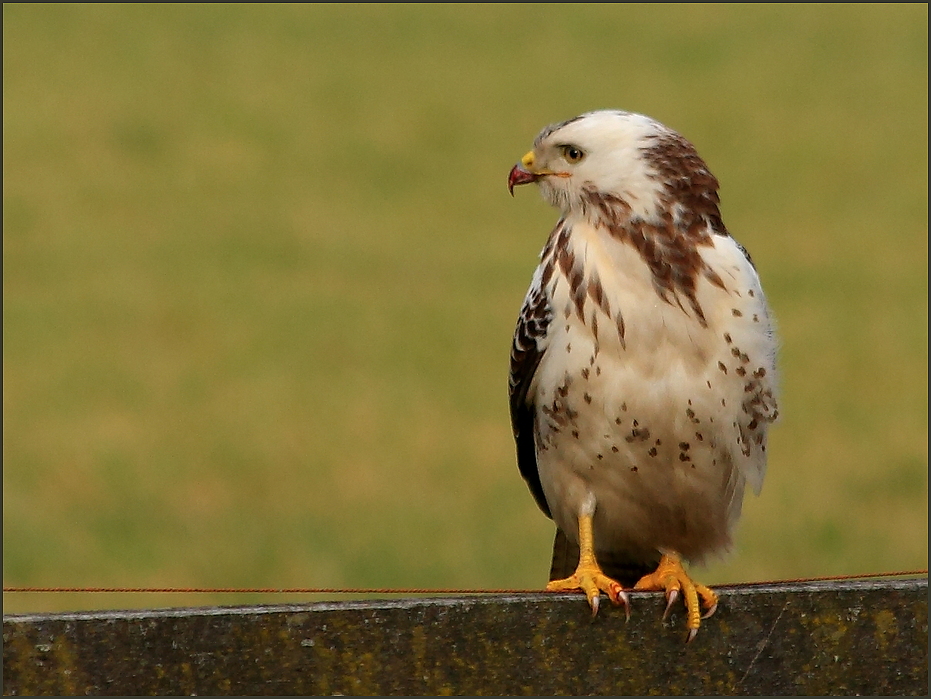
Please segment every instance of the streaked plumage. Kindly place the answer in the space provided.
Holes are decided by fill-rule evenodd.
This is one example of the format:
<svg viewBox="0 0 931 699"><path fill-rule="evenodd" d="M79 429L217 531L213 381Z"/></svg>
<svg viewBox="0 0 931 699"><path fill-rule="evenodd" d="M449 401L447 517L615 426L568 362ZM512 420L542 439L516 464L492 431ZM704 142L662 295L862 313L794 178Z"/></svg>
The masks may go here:
<svg viewBox="0 0 931 699"><path fill-rule="evenodd" d="M510 406L519 467L537 503L574 545L579 543L580 518L591 510L595 558L610 558L633 566L656 565L662 555L698 562L728 549L747 483L758 493L765 473L767 428L776 418L776 345L770 316L755 268L743 247L728 234L719 212L718 183L691 144L675 132L645 116L619 111L592 112L545 128L535 139L533 149L511 172L508 187L536 181L545 199L562 213L543 250L518 320L511 353Z"/></svg>

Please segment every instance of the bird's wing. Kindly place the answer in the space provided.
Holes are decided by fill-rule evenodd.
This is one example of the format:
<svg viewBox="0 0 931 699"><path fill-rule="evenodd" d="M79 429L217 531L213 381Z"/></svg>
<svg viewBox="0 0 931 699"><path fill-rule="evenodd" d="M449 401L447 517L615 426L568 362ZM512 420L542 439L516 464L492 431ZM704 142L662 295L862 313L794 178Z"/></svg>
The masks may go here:
<svg viewBox="0 0 931 699"><path fill-rule="evenodd" d="M552 318L551 302L544 286L541 269L538 268L523 304L514 333L510 359L509 390L511 421L516 443L518 466L539 507L550 518L551 512L544 495L537 466L534 429L535 414L534 399L531 388L537 369L546 350L548 328Z"/></svg>

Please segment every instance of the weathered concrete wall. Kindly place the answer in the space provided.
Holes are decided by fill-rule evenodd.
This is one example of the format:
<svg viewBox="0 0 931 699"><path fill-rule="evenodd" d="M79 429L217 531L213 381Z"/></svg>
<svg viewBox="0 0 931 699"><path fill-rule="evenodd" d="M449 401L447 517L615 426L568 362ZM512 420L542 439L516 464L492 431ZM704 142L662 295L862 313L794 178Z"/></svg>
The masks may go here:
<svg viewBox="0 0 931 699"><path fill-rule="evenodd" d="M790 584L762 587L718 588L722 600L716 615L705 622L693 644L684 644L684 618L679 608L662 624L664 601L659 593L632 594L633 617L626 624L622 610L605 605L594 620L581 596L544 594L418 599L248 607L4 616L3 673L4 694L210 694L483 695L616 694L754 694L758 695L899 694L928 695L927 579L896 581Z"/></svg>

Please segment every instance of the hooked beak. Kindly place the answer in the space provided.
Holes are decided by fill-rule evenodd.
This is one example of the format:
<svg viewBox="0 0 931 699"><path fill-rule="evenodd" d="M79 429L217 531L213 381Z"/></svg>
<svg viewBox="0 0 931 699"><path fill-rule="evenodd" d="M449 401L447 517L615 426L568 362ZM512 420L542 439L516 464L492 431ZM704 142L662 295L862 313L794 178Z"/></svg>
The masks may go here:
<svg viewBox="0 0 931 699"><path fill-rule="evenodd" d="M508 188L509 192L513 197L513 190L515 185L520 185L535 182L541 175L525 170L520 164L516 164L511 170L508 177Z"/></svg>
<svg viewBox="0 0 931 699"><path fill-rule="evenodd" d="M556 175L562 177L568 177L569 173L556 172L545 168L539 170L535 166L535 159L534 152L530 150L511 170L508 177L508 190L513 197L513 190L515 185L520 185L535 182L545 176L552 175Z"/></svg>

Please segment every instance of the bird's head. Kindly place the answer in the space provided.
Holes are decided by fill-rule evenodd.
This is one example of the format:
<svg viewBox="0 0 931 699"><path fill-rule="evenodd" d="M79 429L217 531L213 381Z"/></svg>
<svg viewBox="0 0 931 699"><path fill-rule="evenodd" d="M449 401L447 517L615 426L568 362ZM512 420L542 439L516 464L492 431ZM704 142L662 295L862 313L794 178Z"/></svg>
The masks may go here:
<svg viewBox="0 0 931 699"><path fill-rule="evenodd" d="M546 127L535 139L533 147L510 172L507 184L510 192L518 185L536 182L546 200L568 217L575 214L589 218L600 216L606 202L612 202L628 215L650 221L663 215L672 201L682 204L696 197L717 205L717 184L689 142L667 127L646 116L622 111L605 110L586 113L572 119Z"/></svg>

